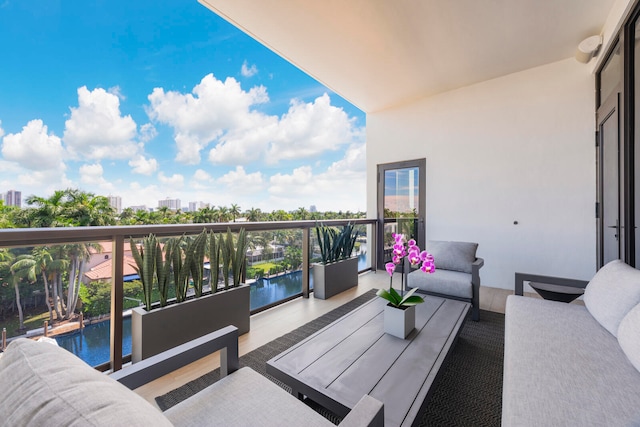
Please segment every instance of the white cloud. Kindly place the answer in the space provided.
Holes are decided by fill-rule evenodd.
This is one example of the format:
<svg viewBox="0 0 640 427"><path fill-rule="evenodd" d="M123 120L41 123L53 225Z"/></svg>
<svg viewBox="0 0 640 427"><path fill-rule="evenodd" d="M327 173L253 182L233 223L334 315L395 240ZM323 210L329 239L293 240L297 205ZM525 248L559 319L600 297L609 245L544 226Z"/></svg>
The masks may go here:
<svg viewBox="0 0 640 427"><path fill-rule="evenodd" d="M293 100L289 109L280 121L280 137L270 146L268 158L273 164L280 159L298 159L316 156L325 151L334 151L352 142L358 133L354 128L354 120L349 118L343 109L331 105L329 96L325 92L323 96L316 98L313 103L305 103Z"/></svg>
<svg viewBox="0 0 640 427"><path fill-rule="evenodd" d="M77 187L77 184L67 178L67 177L63 170L59 169L50 169L52 170L35 171L31 171L19 174L17 181L23 194L23 199L26 199L26 195L34 194L40 196L51 194L56 190L67 188ZM15 184L15 178L13 180Z"/></svg>
<svg viewBox="0 0 640 427"><path fill-rule="evenodd" d="M213 190L214 178L210 174L205 171L201 169L197 169L194 173L189 184L189 188L193 190Z"/></svg>
<svg viewBox="0 0 640 427"><path fill-rule="evenodd" d="M173 128L177 150L176 161L186 164L200 164L202 150L213 143L214 147L209 150L208 160L214 164L234 165L245 165L255 161L261 161L273 165L282 160L293 160L315 157L327 151L336 151L355 142L362 142L364 133L342 108L332 106L330 98L326 93L309 103L293 99L288 110L281 118L274 115L268 115L256 110L255 106L269 101L266 89L262 86L257 86L245 92L234 78L228 78L223 82L208 74L187 94L155 88L148 98L150 102L147 112L151 120L166 124Z"/></svg>
<svg viewBox="0 0 640 427"><path fill-rule="evenodd" d="M100 163L95 163L91 164L87 164L83 165L79 168L80 182L85 185L90 187L96 187L101 191L96 191L97 193L106 192L112 193L117 191L115 186L104 178L104 169Z"/></svg>
<svg viewBox="0 0 640 427"><path fill-rule="evenodd" d="M180 174L174 174L171 176L165 176L163 172L159 172L157 176L159 181L163 184L171 188L180 188L184 186L184 176Z"/></svg>
<svg viewBox="0 0 640 427"><path fill-rule="evenodd" d="M225 185L227 189L233 194L250 194L262 191L265 186L265 181L261 172L256 172L247 174L245 170L242 166L237 166L235 170L230 171L217 180L218 182Z"/></svg>
<svg viewBox="0 0 640 427"><path fill-rule="evenodd" d="M135 173L149 176L158 170L158 163L156 159L152 158L147 159L144 155L137 155L136 157L128 162L128 165L132 167L132 172Z"/></svg>
<svg viewBox="0 0 640 427"><path fill-rule="evenodd" d="M258 70L255 64L249 66L246 60L245 60L242 65L241 70L241 75L244 77L251 77L258 73Z"/></svg>
<svg viewBox="0 0 640 427"><path fill-rule="evenodd" d="M355 127L355 120L350 118L343 109L331 105L329 96L324 94L310 103L293 100L288 111L280 118L258 114L247 116L243 126L231 129L220 138L220 142L209 152L209 160L215 164L246 164L260 159L272 165L282 160L293 160L316 157L327 151L336 151L347 145L362 140L364 136L363 129Z"/></svg>
<svg viewBox="0 0 640 427"><path fill-rule="evenodd" d="M266 89L262 86L255 87L247 92L242 90L239 83L233 78L228 78L223 82L215 78L212 74L208 74L193 89L191 94L184 94L173 91L166 92L161 88L155 88L148 98L150 102L147 112L151 119L172 126L178 151L176 161L186 164L198 164L200 160L200 152L210 143L224 134L226 130L246 126L247 120L257 113L250 111L251 106L269 101Z"/></svg>
<svg viewBox="0 0 640 427"><path fill-rule="evenodd" d="M314 181L311 166L303 166L293 170L292 174L288 175L279 173L270 177L269 193L276 196L301 195L307 192L311 192L315 191L313 187Z"/></svg>
<svg viewBox="0 0 640 427"><path fill-rule="evenodd" d="M97 88L91 91L84 86L78 89L78 108L71 107L71 117L65 122L64 141L70 154L76 158L99 160L104 159L123 159L130 158L138 152L138 147L134 140L136 136L136 124L130 115L122 116L120 110L120 100L118 95L108 92L101 88Z"/></svg>
<svg viewBox="0 0 640 427"><path fill-rule="evenodd" d="M1 126L2 125L2 121L0 119L0 136L1 138L4 134L4 131Z"/></svg>
<svg viewBox="0 0 640 427"><path fill-rule="evenodd" d="M334 163L328 168L327 172L332 175L341 175L357 173L359 174L366 173L366 143L354 143L346 150L344 158Z"/></svg>
<svg viewBox="0 0 640 427"><path fill-rule="evenodd" d="M150 123L146 123L140 127L139 136L139 140L144 143L149 141L153 139L157 136L158 133L155 127Z"/></svg>
<svg viewBox="0 0 640 427"><path fill-rule="evenodd" d="M282 207L289 210L304 206L316 205L321 210L345 211L349 210L354 211L366 209L366 176L365 143L355 143L348 148L343 159L333 163L323 172L315 174L311 166L303 166L295 169L289 174L278 173L270 177L268 191L270 204Z"/></svg>
<svg viewBox="0 0 640 427"><path fill-rule="evenodd" d="M119 86L115 86L108 89L107 92L116 96L122 101L126 100L126 98L122 92L120 87Z"/></svg>
<svg viewBox="0 0 640 427"><path fill-rule="evenodd" d="M28 169L36 171L55 169L64 170L63 156L64 152L60 138L49 132L47 126L43 124L42 120L31 120L27 125L23 127L22 132L15 134L8 134L3 139L2 148L1 152L5 160L16 162L22 167Z"/></svg>
<svg viewBox="0 0 640 427"><path fill-rule="evenodd" d="M201 169L197 169L194 174L193 177L194 180L204 182L213 182L213 178L210 174L205 171Z"/></svg>

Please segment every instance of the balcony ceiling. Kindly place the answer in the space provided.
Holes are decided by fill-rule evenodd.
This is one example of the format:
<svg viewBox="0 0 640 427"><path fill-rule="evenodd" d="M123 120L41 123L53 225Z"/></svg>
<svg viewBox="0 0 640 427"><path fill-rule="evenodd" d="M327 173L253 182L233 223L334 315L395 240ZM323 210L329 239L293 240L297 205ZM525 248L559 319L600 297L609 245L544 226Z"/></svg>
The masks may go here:
<svg viewBox="0 0 640 427"><path fill-rule="evenodd" d="M421 98L571 57L582 40L591 35L600 34L614 0L323 0L200 0L203 4L366 112L374 112Z"/></svg>

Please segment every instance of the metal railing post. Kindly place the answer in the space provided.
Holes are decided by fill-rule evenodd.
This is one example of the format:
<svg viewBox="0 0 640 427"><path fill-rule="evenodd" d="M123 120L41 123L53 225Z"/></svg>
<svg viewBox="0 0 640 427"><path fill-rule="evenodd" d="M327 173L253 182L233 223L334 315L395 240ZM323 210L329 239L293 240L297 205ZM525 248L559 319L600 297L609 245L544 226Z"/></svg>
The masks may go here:
<svg viewBox="0 0 640 427"><path fill-rule="evenodd" d="M309 298L310 294L310 279L309 281L310 267L309 259L310 253L310 227L306 227L302 229L303 233L302 246L302 258L303 262L302 275L302 288L303 298Z"/></svg>
<svg viewBox="0 0 640 427"><path fill-rule="evenodd" d="M49 324L48 320L45 320L44 323L44 337L48 337L48 322Z"/></svg>
<svg viewBox="0 0 640 427"><path fill-rule="evenodd" d="M371 271L376 272L377 270L377 256L378 250L377 246L378 226L378 222L371 224L371 239L368 250L369 250L370 256L371 267Z"/></svg>
<svg viewBox="0 0 640 427"><path fill-rule="evenodd" d="M111 370L115 372L122 368L123 359L122 355L123 327L123 301L124 303L123 285L124 239L124 235L117 235L113 237L113 251L112 255L113 265L112 279L111 302L110 342L110 354Z"/></svg>

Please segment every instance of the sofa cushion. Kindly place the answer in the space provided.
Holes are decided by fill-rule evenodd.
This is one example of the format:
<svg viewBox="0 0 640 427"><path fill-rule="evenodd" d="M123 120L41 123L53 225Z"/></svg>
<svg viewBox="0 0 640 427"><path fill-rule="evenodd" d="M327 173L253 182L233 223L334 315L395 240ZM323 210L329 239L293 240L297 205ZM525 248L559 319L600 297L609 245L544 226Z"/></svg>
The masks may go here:
<svg viewBox="0 0 640 427"><path fill-rule="evenodd" d="M462 298L471 299L473 295L473 290L471 280L471 275L463 272L439 269L439 267L436 263L436 270L434 274L426 273L420 270L413 271L407 275L407 287L412 288L416 287L422 291L435 293L443 295L452 296Z"/></svg>
<svg viewBox="0 0 640 427"><path fill-rule="evenodd" d="M133 426L138 425L168 426L172 425L161 412L141 397L116 381L92 368L80 359L66 350L46 342L35 342L24 338L13 341L7 348L0 361L0 424L15 426L27 425L50 426L103 426L128 424Z"/></svg>
<svg viewBox="0 0 640 427"><path fill-rule="evenodd" d="M616 339L592 317L584 306L520 296L509 295L506 303L502 426L626 426L637 425L640 420L640 374L626 358Z"/></svg>
<svg viewBox="0 0 640 427"><path fill-rule="evenodd" d="M306 405L302 404L298 399L252 369L246 367L238 370L187 399L168 409L164 414L177 426L191 426L196 427L211 424L214 420L217 426L289 426L302 425L306 427L321 426L329 426L333 424Z"/></svg>
<svg viewBox="0 0 640 427"><path fill-rule="evenodd" d="M584 303L593 317L612 334L617 337L619 323L633 307L640 303L640 271L626 264L620 260L614 260L602 267L595 275L586 287L584 295Z"/></svg>
<svg viewBox="0 0 640 427"><path fill-rule="evenodd" d="M472 264L476 259L477 243L444 241L427 241L426 250L433 255L436 269L452 270L472 274Z"/></svg>
<svg viewBox="0 0 640 427"><path fill-rule="evenodd" d="M617 336L620 346L629 360L638 371L640 371L640 303L626 315L620 323Z"/></svg>

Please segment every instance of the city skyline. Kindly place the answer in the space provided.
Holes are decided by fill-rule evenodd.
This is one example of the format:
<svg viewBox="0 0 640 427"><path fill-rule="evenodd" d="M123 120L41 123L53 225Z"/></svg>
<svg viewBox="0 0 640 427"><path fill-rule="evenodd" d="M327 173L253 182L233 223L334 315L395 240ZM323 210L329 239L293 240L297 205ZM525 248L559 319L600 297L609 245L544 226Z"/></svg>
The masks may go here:
<svg viewBox="0 0 640 427"><path fill-rule="evenodd" d="M29 5L10 0L0 5L0 33L7 42L0 44L0 52L8 65L0 70L0 189L22 188L24 200L31 195L46 197L58 189L74 188L100 195L120 195L123 207L139 205L155 206L158 200L175 197L187 201L203 201L216 206L240 205L269 211L280 209L288 211L316 205L319 211L365 210L365 114L196 2L170 2L166 4L118 1L107 4L80 3L73 6L41 0Z"/></svg>

